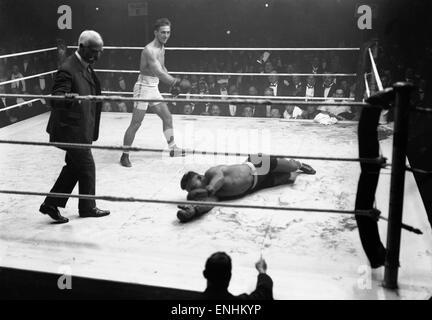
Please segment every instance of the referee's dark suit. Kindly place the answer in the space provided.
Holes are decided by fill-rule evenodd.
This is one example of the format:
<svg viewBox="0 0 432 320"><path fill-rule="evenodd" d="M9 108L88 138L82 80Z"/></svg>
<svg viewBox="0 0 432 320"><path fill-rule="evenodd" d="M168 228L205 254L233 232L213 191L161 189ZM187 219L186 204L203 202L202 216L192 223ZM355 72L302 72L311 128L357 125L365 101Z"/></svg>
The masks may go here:
<svg viewBox="0 0 432 320"><path fill-rule="evenodd" d="M101 110L101 102L65 100L52 100L52 110L46 131L50 134L50 142L58 142L90 144L98 139ZM61 148L66 151L65 165L51 191L55 193L71 193L78 182L79 185L79 194L95 195L95 165L91 149ZM67 93L75 93L79 95L101 95L101 90L99 80L94 72L76 52L67 58L60 67L56 75L51 95L63 95ZM41 212L48 214L54 219L60 222L67 222L67 219L61 216L56 207L65 207L68 198L47 197L41 207ZM110 212L97 209L95 201L79 199L79 213L82 217L106 215ZM51 212L53 206L58 214Z"/></svg>

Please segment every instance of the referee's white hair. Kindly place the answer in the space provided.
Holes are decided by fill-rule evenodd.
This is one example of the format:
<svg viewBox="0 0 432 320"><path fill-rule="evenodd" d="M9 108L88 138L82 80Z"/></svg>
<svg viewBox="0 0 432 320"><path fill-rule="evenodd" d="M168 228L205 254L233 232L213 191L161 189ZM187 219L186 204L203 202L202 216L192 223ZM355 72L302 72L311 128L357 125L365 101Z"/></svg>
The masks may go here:
<svg viewBox="0 0 432 320"><path fill-rule="evenodd" d="M88 44L95 43L102 44L103 46L103 40L100 34L97 32L93 30L84 30L80 35L78 41L78 46L81 44L86 45L90 45Z"/></svg>

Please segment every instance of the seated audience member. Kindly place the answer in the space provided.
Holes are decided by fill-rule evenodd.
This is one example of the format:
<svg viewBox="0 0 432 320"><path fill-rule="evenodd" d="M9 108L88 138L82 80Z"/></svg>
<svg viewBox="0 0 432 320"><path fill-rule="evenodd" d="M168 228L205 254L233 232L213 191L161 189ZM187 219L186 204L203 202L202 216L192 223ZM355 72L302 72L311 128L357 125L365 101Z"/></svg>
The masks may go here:
<svg viewBox="0 0 432 320"><path fill-rule="evenodd" d="M271 112L272 108L274 108L277 106L267 105L259 105L257 110L256 111L254 116L257 117L271 117ZM268 96L270 97L274 96L274 92L272 88L268 87L264 89L264 96Z"/></svg>
<svg viewBox="0 0 432 320"><path fill-rule="evenodd" d="M215 104L211 106L210 111L210 115L213 116L221 116L221 111L218 105Z"/></svg>
<svg viewBox="0 0 432 320"><path fill-rule="evenodd" d="M291 91L292 89L291 94L294 96L304 96L305 87L304 86L302 80L300 76L293 76L292 78Z"/></svg>
<svg viewBox="0 0 432 320"><path fill-rule="evenodd" d="M270 72L272 75L268 77L268 80L265 84L265 88L270 87L273 91L273 95L276 96L285 96L289 95L288 88L283 81L280 81L276 70L274 70Z"/></svg>
<svg viewBox="0 0 432 320"><path fill-rule="evenodd" d="M321 111L317 110L316 106L312 105L307 105L309 106L306 106L302 113L301 118L304 119L313 120L320 112Z"/></svg>
<svg viewBox="0 0 432 320"><path fill-rule="evenodd" d="M326 98L330 98L333 97L334 91L335 93L336 85L334 79L328 72L325 73L329 75L327 75L324 77L322 85L321 85L317 96Z"/></svg>
<svg viewBox="0 0 432 320"><path fill-rule="evenodd" d="M124 112L124 113L128 112L128 109L126 104L123 100L123 102L118 102L117 107L116 113L117 112Z"/></svg>
<svg viewBox="0 0 432 320"><path fill-rule="evenodd" d="M209 94L213 94L212 95L218 94L218 88L216 82L215 76L213 75L208 75L207 78L207 82Z"/></svg>
<svg viewBox="0 0 432 320"><path fill-rule="evenodd" d="M253 117L254 115L254 110L252 106L245 106L243 109L242 116L245 117Z"/></svg>
<svg viewBox="0 0 432 320"><path fill-rule="evenodd" d="M198 91L198 85L199 79L197 75L194 74L190 76L191 90L193 92L197 93Z"/></svg>
<svg viewBox="0 0 432 320"><path fill-rule="evenodd" d="M350 86L347 80L345 79L344 79L340 81L340 87L343 91L343 94L344 98L349 98L350 96Z"/></svg>
<svg viewBox="0 0 432 320"><path fill-rule="evenodd" d="M104 101L102 105L102 111L105 112L110 112L112 111L111 102L107 101Z"/></svg>
<svg viewBox="0 0 432 320"><path fill-rule="evenodd" d="M263 117L265 117L265 109L262 107L254 105L248 105L251 107L252 111L252 116ZM258 96L258 90L256 86L250 86L248 89L248 95L251 96Z"/></svg>
<svg viewBox="0 0 432 320"><path fill-rule="evenodd" d="M117 84L118 88L117 86L118 91L126 92L127 91L127 87L125 78L122 76L120 76L119 75Z"/></svg>
<svg viewBox="0 0 432 320"><path fill-rule="evenodd" d="M281 118L281 116L279 108L272 108L271 111L270 117L273 118Z"/></svg>
<svg viewBox="0 0 432 320"><path fill-rule="evenodd" d="M332 106L323 105L318 107L318 111L319 110L323 113L335 118L338 120L352 120L355 118L355 114L351 112L351 108L352 107L340 105L342 106ZM343 89L339 88L337 89L336 89L333 95L333 98L343 98L344 93ZM326 101L336 101L331 99L329 100Z"/></svg>
<svg viewBox="0 0 432 320"><path fill-rule="evenodd" d="M310 65L307 65L305 72L307 73L311 73L316 74L323 73L322 64L321 66L320 60L318 56L314 56L309 64Z"/></svg>
<svg viewBox="0 0 432 320"><path fill-rule="evenodd" d="M208 87L206 81L205 83L204 79L200 79L198 85L198 94L201 95L208 95L209 93Z"/></svg>
<svg viewBox="0 0 432 320"><path fill-rule="evenodd" d="M183 114L188 115L189 115L193 114L194 108L192 104L185 104L183 107Z"/></svg>
<svg viewBox="0 0 432 320"><path fill-rule="evenodd" d="M111 85L110 78L104 78L101 85L101 90L104 91L112 91L111 89Z"/></svg>
<svg viewBox="0 0 432 320"><path fill-rule="evenodd" d="M216 252L207 259L203 273L204 278L207 280L207 286L201 297L206 300L273 300L273 282L270 276L266 275L267 266L265 260L261 259L255 264L258 274L256 289L250 294L245 293L238 296L232 295L228 290L228 289L232 274L232 262L230 256L223 252Z"/></svg>
<svg viewBox="0 0 432 320"><path fill-rule="evenodd" d="M20 80L22 81L19 81L11 83L11 87L12 93L22 93L27 91L26 88L26 84L24 80ZM14 64L12 68L11 79L12 80L14 80L19 79L24 77L20 71L18 65ZM19 90L14 90L17 89Z"/></svg>
<svg viewBox="0 0 432 320"><path fill-rule="evenodd" d="M304 96L308 98L311 97L319 97L320 94L318 86L316 86L316 80L314 76L308 76L307 79L306 83L306 87L304 87L302 96Z"/></svg>
<svg viewBox="0 0 432 320"><path fill-rule="evenodd" d="M240 107L234 104L229 104L226 109L226 114L229 116L238 116L240 113ZM239 95L239 93L237 87L233 86L235 87L230 88L229 96L235 96ZM237 97L232 97L235 98Z"/></svg>
<svg viewBox="0 0 432 320"><path fill-rule="evenodd" d="M283 118L288 119L301 119L302 117L303 110L296 106L292 105L287 105L285 106L285 110L283 113Z"/></svg>

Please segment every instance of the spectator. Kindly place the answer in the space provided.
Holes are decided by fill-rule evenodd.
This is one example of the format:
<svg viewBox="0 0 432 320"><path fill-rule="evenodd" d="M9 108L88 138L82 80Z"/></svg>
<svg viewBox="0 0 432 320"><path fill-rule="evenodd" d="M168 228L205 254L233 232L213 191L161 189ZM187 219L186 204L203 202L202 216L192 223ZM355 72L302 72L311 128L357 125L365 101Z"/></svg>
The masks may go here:
<svg viewBox="0 0 432 320"><path fill-rule="evenodd" d="M183 114L188 115L189 115L193 114L194 109L192 104L185 104L183 107Z"/></svg>
<svg viewBox="0 0 432 320"><path fill-rule="evenodd" d="M305 88L302 82L302 80L300 76L293 76L292 79L292 89L291 94L294 96L305 96Z"/></svg>
<svg viewBox="0 0 432 320"><path fill-rule="evenodd" d="M302 117L303 110L296 106L292 105L286 105L283 114L283 118L288 119L301 119Z"/></svg>
<svg viewBox="0 0 432 320"><path fill-rule="evenodd" d="M350 93L351 89L347 80L345 79L344 79L340 81L340 87L343 91L343 94L344 98L348 98L350 97ZM384 83L383 84L384 86Z"/></svg>
<svg viewBox="0 0 432 320"><path fill-rule="evenodd" d="M117 86L118 84L118 90L124 92L128 91L127 90L127 87L125 79L123 76L119 76L118 79Z"/></svg>
<svg viewBox="0 0 432 320"><path fill-rule="evenodd" d="M270 117L273 118L281 118L280 109L278 108L273 107L271 110L271 112Z"/></svg>
<svg viewBox="0 0 432 320"><path fill-rule="evenodd" d="M20 80L22 81L19 81L11 83L11 88L14 94L15 93L21 93L26 92L26 85L24 80ZM23 76L19 69L18 65L14 64L12 68L11 80L13 80L23 78ZM14 90L15 88L19 90Z"/></svg>
<svg viewBox="0 0 432 320"><path fill-rule="evenodd" d="M221 111L218 105L215 104L211 106L210 113L211 116L219 116L221 115Z"/></svg>
<svg viewBox="0 0 432 320"><path fill-rule="evenodd" d="M214 76L212 75L208 75L207 78L207 82L209 94L218 94L218 89L216 84L216 80Z"/></svg>
<svg viewBox="0 0 432 320"><path fill-rule="evenodd" d="M308 76L307 78L306 87L304 88L303 95L304 97L305 95L306 99L312 97L318 97L319 95L319 90L316 86L316 81L314 76Z"/></svg>
<svg viewBox="0 0 432 320"><path fill-rule="evenodd" d="M271 117L271 109L276 107L271 105L266 105L264 106L260 105L258 110L256 110L255 115L257 117ZM269 87L267 87L264 91L264 96L268 96L270 97L274 96L274 93L273 88Z"/></svg>
<svg viewBox="0 0 432 320"><path fill-rule="evenodd" d="M333 77L328 73L330 72L324 72L327 74L324 78L322 86L321 85L318 93L317 91L319 97L329 98L333 97L336 87L334 77Z"/></svg>
<svg viewBox="0 0 432 320"><path fill-rule="evenodd" d="M323 73L323 70L321 65L320 64L320 60L318 56L314 56L312 59L312 61L307 66L305 70L306 73L311 73L316 74Z"/></svg>
<svg viewBox="0 0 432 320"><path fill-rule="evenodd" d="M268 77L268 82L265 88L271 88L273 91L273 95L276 96L285 96L289 95L288 91L288 87L282 82L279 81L279 77L277 75L277 71L274 70L270 73L274 74Z"/></svg>
<svg viewBox="0 0 432 320"><path fill-rule="evenodd" d="M105 112L111 112L112 110L111 103L108 101L104 101L102 105L102 111Z"/></svg>
<svg viewBox="0 0 432 320"><path fill-rule="evenodd" d="M303 119L313 120L320 112L316 107L312 105L308 105L303 111L301 117Z"/></svg>
<svg viewBox="0 0 432 320"><path fill-rule="evenodd" d="M111 87L111 83L110 78L106 77L107 78L104 78L102 82L101 89L103 91L112 91Z"/></svg>
<svg viewBox="0 0 432 320"><path fill-rule="evenodd" d="M229 104L227 110L226 114L229 116L238 116L240 112L238 106L233 104ZM229 95L231 96L235 96L239 95L238 89L235 87L231 87L230 90Z"/></svg>
<svg viewBox="0 0 432 320"><path fill-rule="evenodd" d="M330 106L327 105L323 106L319 106L318 109L319 110L323 113L335 118L338 120L352 120L355 118L355 114L351 112L351 107L347 106ZM343 98L343 91L341 88L337 88L333 94L333 98ZM327 101L334 101L332 102L336 101L332 99L330 100Z"/></svg>
<svg viewBox="0 0 432 320"><path fill-rule="evenodd" d="M256 87L254 86L250 86L248 90L248 95L251 96L258 96L258 91ZM250 105L248 106L252 108L252 116L255 116L256 109L257 109L255 105ZM258 112L259 115L256 116L265 116L265 112L264 115L261 112L261 114ZM262 107L260 108L263 110L265 110Z"/></svg>
<svg viewBox="0 0 432 320"><path fill-rule="evenodd" d="M231 259L225 252L216 252L207 259L203 273L204 277L207 279L207 287L203 294L203 299L208 300L220 299L223 300L273 300L273 280L266 274L267 266L265 261L261 258L255 265L258 272L258 276L256 288L250 295L245 293L238 296L232 295L228 290L229 283L231 279L232 264Z"/></svg>
<svg viewBox="0 0 432 320"><path fill-rule="evenodd" d="M198 76L194 74L193 73L190 77L191 88L191 92L194 93L198 92Z"/></svg>
<svg viewBox="0 0 432 320"><path fill-rule="evenodd" d="M118 102L117 106L117 110L114 111L118 112L122 112L124 113L128 112L128 108L126 103L123 100L122 102Z"/></svg>
<svg viewBox="0 0 432 320"><path fill-rule="evenodd" d="M248 106L244 107L242 114L243 117L253 117L254 115L254 110L252 106Z"/></svg>

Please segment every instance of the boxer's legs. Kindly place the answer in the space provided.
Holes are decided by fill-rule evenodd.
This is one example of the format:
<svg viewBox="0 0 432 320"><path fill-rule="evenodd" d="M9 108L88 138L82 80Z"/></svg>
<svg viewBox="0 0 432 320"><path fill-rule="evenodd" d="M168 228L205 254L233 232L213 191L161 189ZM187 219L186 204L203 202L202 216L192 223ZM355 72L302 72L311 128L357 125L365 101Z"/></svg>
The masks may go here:
<svg viewBox="0 0 432 320"><path fill-rule="evenodd" d="M275 169L274 168L274 172L285 173L295 172L301 168L301 163L298 161L293 159L279 158L277 160L277 165Z"/></svg>
<svg viewBox="0 0 432 320"><path fill-rule="evenodd" d="M184 156L185 154L181 149L177 147L175 141L174 136L173 123L172 116L166 103L160 103L153 106L152 107L155 113L159 116L162 121L163 127L163 133L166 139L168 146L170 150L170 156Z"/></svg>
<svg viewBox="0 0 432 320"><path fill-rule="evenodd" d="M124 146L131 146L134 140L136 133L140 127L146 113L146 110L141 110L137 108L134 108L131 121L128 128L127 129L124 136L123 143Z"/></svg>
<svg viewBox="0 0 432 320"><path fill-rule="evenodd" d="M303 173L310 174L315 174L316 172L312 167L306 164L299 161L293 159L279 158L277 160L277 165L273 172L286 173L294 172L298 170L302 171Z"/></svg>
<svg viewBox="0 0 432 320"><path fill-rule="evenodd" d="M166 139L167 143L170 148L175 145L174 138L173 123L172 116L170 112L166 103L158 103L152 107L155 113L159 116L162 121L163 129L163 133Z"/></svg>
<svg viewBox="0 0 432 320"><path fill-rule="evenodd" d="M126 146L131 146L134 140L136 133L140 127L146 113L146 109L140 109L136 107L135 107L133 111L132 118L130 124L125 133L123 141L123 145ZM129 158L129 151L124 151L120 160L120 162L123 166L127 167L131 167L131 164Z"/></svg>

